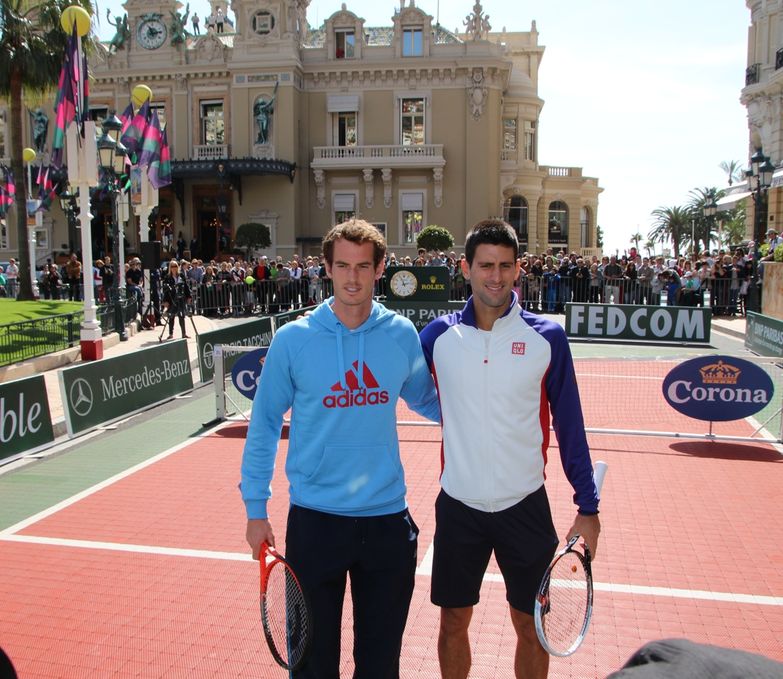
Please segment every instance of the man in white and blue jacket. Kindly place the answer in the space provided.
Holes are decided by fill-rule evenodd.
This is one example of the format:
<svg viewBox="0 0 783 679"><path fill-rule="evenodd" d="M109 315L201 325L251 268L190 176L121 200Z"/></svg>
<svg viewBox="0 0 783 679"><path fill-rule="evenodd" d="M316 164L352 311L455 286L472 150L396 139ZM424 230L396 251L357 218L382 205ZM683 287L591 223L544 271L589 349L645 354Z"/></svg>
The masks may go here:
<svg viewBox="0 0 783 679"><path fill-rule="evenodd" d="M439 422L438 396L413 323L373 301L374 284L383 274L386 243L379 231L367 222L355 220L334 227L324 238L323 251L335 293L308 316L282 326L275 335L266 358L252 412L242 463L241 490L247 513L247 539L257 560L262 541L274 545L274 534L266 510L284 413L291 409L291 424L285 468L290 492L285 554L304 587L313 617L313 643L303 668L293 673L296 679L339 677L341 617L347 574L350 574L354 613L356 679L397 679L402 638L415 580L418 529L407 508L405 483L396 428L396 403L401 396L414 411Z"/></svg>
<svg viewBox="0 0 783 679"><path fill-rule="evenodd" d="M544 471L547 460L550 412L564 470L574 490L578 512L566 539L579 533L594 556L599 533L598 502L571 353L562 326L521 309L512 287L520 272L517 237L513 229L500 219L491 219L478 223L467 236L462 270L472 287L472 295L463 310L434 320L420 333L424 352L436 381L441 401L443 435L441 493L437 498L431 600L442 609L438 648L443 679L467 678L471 662L468 627L487 565L493 550L505 581L516 638L515 677L547 677L548 655L537 640L532 613L538 586L558 544L544 485Z"/></svg>

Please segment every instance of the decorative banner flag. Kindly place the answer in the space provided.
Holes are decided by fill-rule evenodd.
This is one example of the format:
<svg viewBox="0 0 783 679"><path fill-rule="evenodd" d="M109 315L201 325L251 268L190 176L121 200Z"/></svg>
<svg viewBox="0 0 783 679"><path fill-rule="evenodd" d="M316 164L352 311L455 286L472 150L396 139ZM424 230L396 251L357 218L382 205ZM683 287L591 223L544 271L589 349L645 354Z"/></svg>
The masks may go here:
<svg viewBox="0 0 783 679"><path fill-rule="evenodd" d="M2 183L0 183L0 217L5 217L10 206L14 204L16 190L12 171L8 168L4 166L0 166L0 173L4 174Z"/></svg>
<svg viewBox="0 0 783 679"><path fill-rule="evenodd" d="M129 157L131 157L139 151L147 127L149 123L150 110L149 103L145 102L139 109L121 136L120 142L127 148ZM124 117L127 112L127 108L123 115ZM125 122L123 119L123 125L125 128Z"/></svg>
<svg viewBox="0 0 783 679"><path fill-rule="evenodd" d="M39 168L37 183L39 187L39 191L38 195L39 203L38 207L36 211L44 211L49 209L54 201L57 191L57 187L50 176L52 176L51 167L42 165Z"/></svg>
<svg viewBox="0 0 783 679"><path fill-rule="evenodd" d="M167 126L162 130L161 146L159 156L151 162L148 169L148 177L151 184L155 189L159 189L170 184L171 184L171 172L170 151L167 139Z"/></svg>
<svg viewBox="0 0 783 679"><path fill-rule="evenodd" d="M55 126L52 145L52 164L59 168L62 164L66 130L70 123L75 121L79 126L81 136L84 137L84 122L88 116L88 75L86 54L79 60L80 46L80 40L74 23L73 33L68 39L55 102Z"/></svg>
<svg viewBox="0 0 783 679"><path fill-rule="evenodd" d="M159 158L162 138L160 125L157 111L153 110L150 117L149 122L145 129L137 165L142 168L149 165Z"/></svg>

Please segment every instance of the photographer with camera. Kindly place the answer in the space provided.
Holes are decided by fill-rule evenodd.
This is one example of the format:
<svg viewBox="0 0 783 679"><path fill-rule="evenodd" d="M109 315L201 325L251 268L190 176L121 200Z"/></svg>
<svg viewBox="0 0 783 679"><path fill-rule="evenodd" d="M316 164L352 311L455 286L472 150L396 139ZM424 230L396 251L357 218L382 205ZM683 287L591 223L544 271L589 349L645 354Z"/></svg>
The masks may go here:
<svg viewBox="0 0 783 679"><path fill-rule="evenodd" d="M183 338L188 338L185 328L185 316L187 312L187 306L190 302L192 297L191 291L185 275L179 271L179 266L177 262L172 260L169 264L168 271L162 282L164 306L168 317L169 332L168 339L173 339L173 332L175 316L179 318L179 322Z"/></svg>

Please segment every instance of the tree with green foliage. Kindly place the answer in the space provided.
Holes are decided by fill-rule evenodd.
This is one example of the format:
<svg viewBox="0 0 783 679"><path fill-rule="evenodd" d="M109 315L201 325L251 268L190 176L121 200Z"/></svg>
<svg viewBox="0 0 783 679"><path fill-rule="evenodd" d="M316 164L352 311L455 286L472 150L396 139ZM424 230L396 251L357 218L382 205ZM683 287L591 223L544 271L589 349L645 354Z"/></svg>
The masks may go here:
<svg viewBox="0 0 783 679"><path fill-rule="evenodd" d="M690 198L687 208L691 213L691 217L694 221L694 227L688 235L688 240L695 240L695 243L691 243L693 252L700 252L700 242L708 251L710 243L718 240L717 233L717 227L718 215L708 216L704 214L705 206L711 203L716 203L725 193L714 187L695 188L689 192Z"/></svg>
<svg viewBox="0 0 783 679"><path fill-rule="evenodd" d="M236 247L244 248L246 257L249 261L252 249L263 249L271 246L271 236L269 227L263 224L250 222L240 225L237 230L234 242Z"/></svg>
<svg viewBox="0 0 783 679"><path fill-rule="evenodd" d="M596 225L596 244L598 248L602 249L604 244L603 237L603 231L600 225Z"/></svg>
<svg viewBox="0 0 783 679"><path fill-rule="evenodd" d="M630 241L629 242L633 243L637 251L639 250L639 243L643 238L642 234L637 232L630 237Z"/></svg>
<svg viewBox="0 0 783 679"><path fill-rule="evenodd" d="M63 10L70 5L79 4L92 15L92 0L0 0L0 96L6 97L10 104L9 126L10 148L10 164L17 186L15 203L19 274L17 299L31 301L34 297L31 281L29 240L27 234L26 193L24 189L23 142L23 104L25 95L44 95L50 93L57 87L68 37L61 27L60 18ZM82 42L86 50L91 43L86 35Z"/></svg>
<svg viewBox="0 0 783 679"><path fill-rule="evenodd" d="M420 231L416 239L418 248L423 248L428 251L442 251L450 249L454 243L454 239L451 233L446 228L435 225L428 225Z"/></svg>
<svg viewBox="0 0 783 679"><path fill-rule="evenodd" d="M658 207L651 214L654 220L653 227L648 234L650 241L663 243L672 242L675 258L679 257L681 244L690 236L691 220L691 213L689 209L679 206L672 207Z"/></svg>
<svg viewBox="0 0 783 679"><path fill-rule="evenodd" d="M732 186L734 182L738 182L742 179L744 170L740 162L740 161L733 160L731 161L723 161L719 164L719 168L727 174L728 185Z"/></svg>

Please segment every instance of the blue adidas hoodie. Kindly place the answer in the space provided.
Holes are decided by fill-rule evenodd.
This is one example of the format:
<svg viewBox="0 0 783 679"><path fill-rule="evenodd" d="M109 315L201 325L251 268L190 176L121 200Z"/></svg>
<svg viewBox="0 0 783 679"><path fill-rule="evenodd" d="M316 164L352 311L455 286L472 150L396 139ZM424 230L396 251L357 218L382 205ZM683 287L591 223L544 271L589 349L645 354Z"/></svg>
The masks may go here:
<svg viewBox="0 0 783 679"><path fill-rule="evenodd" d="M354 331L345 327L331 310L331 298L317 307L312 314L283 326L276 333L267 354L253 406L241 467L241 491L248 519L267 518L267 504L284 414L291 408L291 421L286 468L291 504L325 512L349 516L372 516L392 513L406 509L404 474L400 459L396 423L396 403L401 396L411 409L434 421L441 420L437 395L415 328L409 320L374 302L368 319Z"/></svg>

